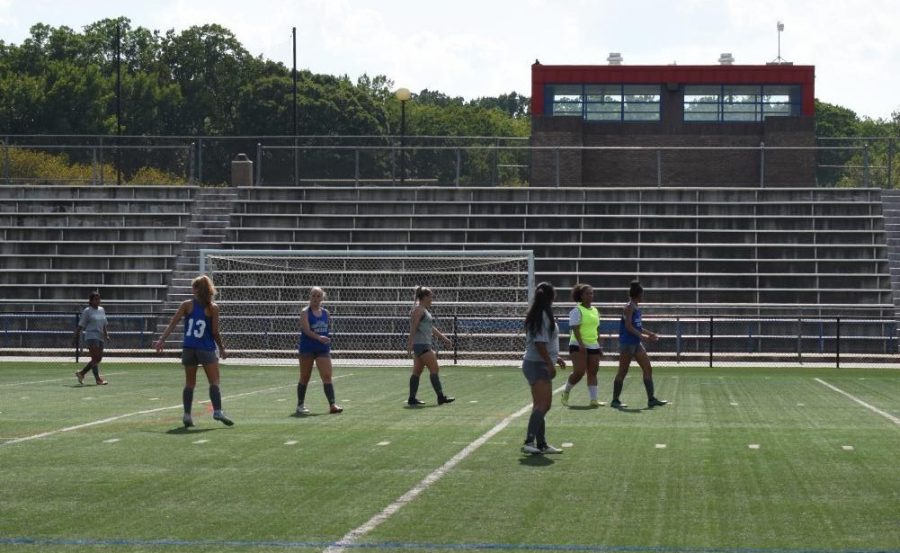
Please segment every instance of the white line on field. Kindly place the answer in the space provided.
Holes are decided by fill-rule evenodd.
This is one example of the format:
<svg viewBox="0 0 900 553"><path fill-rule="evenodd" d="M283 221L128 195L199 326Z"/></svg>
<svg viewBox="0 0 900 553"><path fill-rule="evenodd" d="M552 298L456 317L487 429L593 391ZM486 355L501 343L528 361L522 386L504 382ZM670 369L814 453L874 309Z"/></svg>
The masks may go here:
<svg viewBox="0 0 900 553"><path fill-rule="evenodd" d="M866 408L888 419L895 424L900 425L900 419L867 403L847 392L842 390L831 384L819 378L815 378L815 380L829 388L843 395Z"/></svg>
<svg viewBox="0 0 900 553"><path fill-rule="evenodd" d="M178 409L183 408L183 404L178 405L142 410L106 418L77 425L14 439L0 443L0 447L52 436L61 433L75 431L112 422L126 418L135 416L155 413L171 409ZM232 395L223 397L223 399L234 399L295 386L295 384L291 384L287 386L279 386ZM353 375L351 374L337 376L332 378L348 377ZM197 403L209 403L210 400L204 400Z"/></svg>
<svg viewBox="0 0 900 553"><path fill-rule="evenodd" d="M515 419L531 411L533 405L529 404L512 414L506 417L496 425L464 448L453 457L428 475L416 485L362 525L350 531L333 545L326 548L323 553L343 553L347 547L351 546L361 538L375 529L403 507L412 501L444 476L457 465L487 442L494 436L504 429ZM553 393L563 390L565 386L557 388Z"/></svg>
<svg viewBox="0 0 900 553"><path fill-rule="evenodd" d="M12 383L0 384L0 388L5 387L21 386L25 385L38 384L65 381L70 381L74 379L73 373L69 373L69 376L64 378L58 378L38 381L16 382ZM104 373L104 376L116 376L123 375L128 373Z"/></svg>

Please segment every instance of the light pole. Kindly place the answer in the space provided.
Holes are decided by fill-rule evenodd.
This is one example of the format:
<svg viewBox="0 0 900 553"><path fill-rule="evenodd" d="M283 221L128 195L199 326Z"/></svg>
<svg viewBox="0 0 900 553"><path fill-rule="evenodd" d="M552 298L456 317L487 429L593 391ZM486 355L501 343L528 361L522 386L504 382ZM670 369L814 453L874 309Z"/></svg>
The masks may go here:
<svg viewBox="0 0 900 553"><path fill-rule="evenodd" d="M406 88L399 88L395 93L395 97L400 101L401 107L401 118L400 141L400 176L401 186L405 183L406 170L405 169L405 136L406 132L405 113L405 104L411 97L410 91Z"/></svg>

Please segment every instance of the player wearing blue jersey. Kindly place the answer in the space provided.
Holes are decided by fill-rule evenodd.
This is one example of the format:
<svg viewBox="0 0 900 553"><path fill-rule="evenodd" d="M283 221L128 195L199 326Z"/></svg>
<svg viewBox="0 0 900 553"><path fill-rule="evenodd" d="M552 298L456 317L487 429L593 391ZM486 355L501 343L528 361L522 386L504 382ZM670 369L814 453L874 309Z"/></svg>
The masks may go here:
<svg viewBox="0 0 900 553"><path fill-rule="evenodd" d="M323 383L325 395L329 403L329 412L333 414L342 413L342 407L335 403L335 394L332 382L332 364L330 354L331 339L330 335L331 323L328 311L321 305L327 295L321 287L314 287L310 289L308 306L302 309L300 317L301 332L298 346L299 354L300 375L297 387L297 402L296 415L305 415L309 413L309 409L304 405L307 387L311 377L313 363L317 367L319 375Z"/></svg>
<svg viewBox="0 0 900 553"><path fill-rule="evenodd" d="M95 291L89 294L89 306L82 311L75 331L74 340L76 348L83 331L85 344L88 348L91 358L90 362L80 370L75 372L76 380L81 385L88 371L92 372L97 385L105 385L109 383L100 375L99 366L103 356L104 344L110 340L107 328L107 320L104 308L100 306L101 300L99 292Z"/></svg>
<svg viewBox="0 0 900 553"><path fill-rule="evenodd" d="M212 301L217 293L212 281L206 274L192 280L193 299L184 301L174 315L155 346L156 352L162 352L167 338L181 319L185 317L182 357L185 373L185 386L183 390L183 402L184 410L183 423L186 428L194 425L191 414L191 410L198 366L203 365L209 384L209 396L214 409L212 417L228 426L235 424L222 410L222 402L219 384L219 357L226 359L227 355L219 330L219 307ZM215 352L218 345L219 355Z"/></svg>
<svg viewBox="0 0 900 553"><path fill-rule="evenodd" d="M639 305L643 297L643 289L639 281L633 281L630 285L629 293L630 301L625 307L623 316L620 320L619 343L620 356L619 361L619 368L613 384L613 398L610 405L614 408L628 407L620 401L620 395L623 388L624 380L628 372L632 358L637 361L643 372L643 380L648 400L648 408L665 405L667 401L657 399L654 394L654 384L652 378L652 367L646 351L642 343L643 338L653 343L659 339L655 333L643 328Z"/></svg>
<svg viewBox="0 0 900 553"><path fill-rule="evenodd" d="M527 428L526 439L521 451L531 454L559 454L563 451L547 443L545 433L545 416L552 406L552 380L556 374L556 367L565 368L565 362L559 355L559 329L551 307L556 294L554 288L549 282L542 282L537 285L532 302L528 309L525 319L526 350L524 355L522 369L524 375L530 386L533 400L533 406Z"/></svg>
<svg viewBox="0 0 900 553"><path fill-rule="evenodd" d="M437 396L437 401L439 405L453 402L456 398L447 396L443 393L442 386L438 373L439 367L433 344L433 337L437 337L449 348L452 344L451 340L438 330L434 325L434 319L429 310L433 300L433 293L429 288L422 286L417 286L415 293L416 304L411 312L410 319L410 331L407 347L408 353L414 354L414 362L409 384L408 406L415 407L425 403L416 397L419 385L420 377L425 367L429 369L431 383Z"/></svg>

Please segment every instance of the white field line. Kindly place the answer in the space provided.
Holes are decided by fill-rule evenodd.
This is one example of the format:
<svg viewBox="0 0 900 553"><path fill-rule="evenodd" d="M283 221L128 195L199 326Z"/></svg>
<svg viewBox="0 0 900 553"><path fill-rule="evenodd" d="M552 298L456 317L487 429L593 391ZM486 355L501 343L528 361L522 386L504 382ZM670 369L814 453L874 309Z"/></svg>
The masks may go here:
<svg viewBox="0 0 900 553"><path fill-rule="evenodd" d="M141 415L150 414L172 409L180 409L184 407L181 403L176 405L138 411L110 417L81 424L45 432L37 434L13 439L0 443L0 447L43 438L66 432L75 431L112 422L126 418ZM295 383L287 386L279 386L222 397L224 401L272 391L295 386ZM350 374L333 377L333 379L352 376L352 373ZM204 400L197 403L209 403L210 400Z"/></svg>
<svg viewBox="0 0 900 553"><path fill-rule="evenodd" d="M531 411L533 405L526 406L506 417L484 434L465 447L453 457L428 475L416 485L362 525L350 531L334 544L325 549L323 553L343 553L347 547L351 546L361 538L375 529L403 507L412 501L444 476L457 465L505 428L515 419ZM560 386L554 393L561 391L566 387Z"/></svg>
<svg viewBox="0 0 900 553"><path fill-rule="evenodd" d="M74 370L68 377L51 379L39 381L19 382L12 383L0 384L0 388L7 387L19 386L35 384L39 384L63 381L69 381L74 379ZM128 373L104 373L103 376L119 376ZM87 379L87 375L85 378Z"/></svg>
<svg viewBox="0 0 900 553"><path fill-rule="evenodd" d="M815 378L815 380L827 387L843 395L866 408L888 419L896 425L900 425L900 418L896 417L869 404L847 392L842 390L831 384L819 378Z"/></svg>

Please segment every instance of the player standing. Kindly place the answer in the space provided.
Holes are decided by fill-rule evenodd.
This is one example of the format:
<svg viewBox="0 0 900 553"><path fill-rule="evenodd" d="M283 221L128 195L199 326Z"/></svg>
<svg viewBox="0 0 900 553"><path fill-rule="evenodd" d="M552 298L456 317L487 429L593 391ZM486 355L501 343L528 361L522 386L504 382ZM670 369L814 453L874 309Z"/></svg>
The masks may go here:
<svg viewBox="0 0 900 553"><path fill-rule="evenodd" d="M300 375L297 387L297 402L296 415L305 415L310 413L309 409L304 404L307 387L311 377L314 362L323 383L325 395L329 403L329 413L334 414L341 413L344 409L335 403L335 395L332 379L332 364L330 354L330 346L331 342L330 333L331 326L329 312L321 305L326 295L323 289L319 287L312 287L309 293L309 304L301 312L300 318L301 332L298 346L299 354Z"/></svg>

